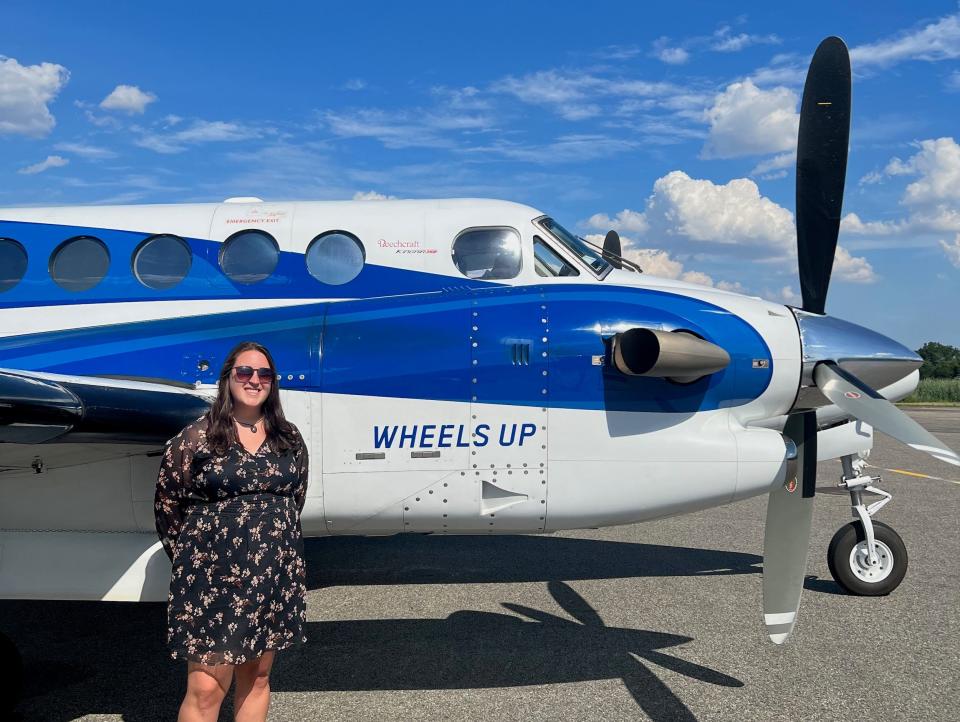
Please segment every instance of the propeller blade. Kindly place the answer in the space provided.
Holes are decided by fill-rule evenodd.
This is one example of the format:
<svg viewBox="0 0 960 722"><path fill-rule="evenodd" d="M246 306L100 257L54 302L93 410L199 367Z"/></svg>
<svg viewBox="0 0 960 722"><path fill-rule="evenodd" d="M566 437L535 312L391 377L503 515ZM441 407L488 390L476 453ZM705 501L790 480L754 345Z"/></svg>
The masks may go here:
<svg viewBox="0 0 960 722"><path fill-rule="evenodd" d="M811 62L804 87L799 126L796 179L796 218L800 283L805 311L823 315L839 230L847 161L851 102L851 76L849 54L843 41L835 37L827 37L819 46Z"/></svg>
<svg viewBox="0 0 960 722"><path fill-rule="evenodd" d="M603 257L616 268L622 268L621 258L622 254L621 245L621 240L616 230L609 230L605 237L603 247Z"/></svg>
<svg viewBox="0 0 960 722"><path fill-rule="evenodd" d="M777 644L782 644L790 634L795 624L805 574L812 520L816 477L817 451L817 424L815 410L789 415L783 433L797 445L797 475L772 489L769 496L764 538L763 589L763 609L765 625L771 640Z"/></svg>
<svg viewBox="0 0 960 722"><path fill-rule="evenodd" d="M867 423L913 448L929 454L939 460L960 467L960 456L885 398L847 371L832 362L821 362L814 369L814 380L818 388L831 402L850 415Z"/></svg>

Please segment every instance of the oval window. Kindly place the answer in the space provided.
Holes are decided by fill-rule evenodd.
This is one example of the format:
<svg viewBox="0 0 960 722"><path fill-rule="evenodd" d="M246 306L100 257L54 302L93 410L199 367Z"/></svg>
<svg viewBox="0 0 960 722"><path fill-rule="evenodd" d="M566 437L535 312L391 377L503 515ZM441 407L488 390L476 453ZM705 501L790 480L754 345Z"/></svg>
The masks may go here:
<svg viewBox="0 0 960 722"><path fill-rule="evenodd" d="M9 290L18 284L25 274L27 263L27 254L23 246L15 240L7 238L0 238L0 293Z"/></svg>
<svg viewBox="0 0 960 722"><path fill-rule="evenodd" d="M144 285L150 288L161 290L173 287L185 278L191 267L192 255L189 247L185 241L178 236L167 234L159 234L145 239L134 252L132 262L134 275Z"/></svg>
<svg viewBox="0 0 960 722"><path fill-rule="evenodd" d="M110 259L109 252L106 246L100 239L90 236L81 236L69 239L60 245L51 255L49 263L49 272L54 281L63 288L69 291L82 291L87 290L98 284L106 274L109 267Z"/></svg>
<svg viewBox="0 0 960 722"><path fill-rule="evenodd" d="M276 240L268 233L258 230L243 230L232 235L224 241L219 254L219 261L222 271L233 281L243 284L253 284L268 278L276 268L279 258L279 250Z"/></svg>
<svg viewBox="0 0 960 722"><path fill-rule="evenodd" d="M311 241L306 253L306 260L308 271L313 277L324 284L341 285L353 280L362 270L365 260L365 253L362 243L354 236L343 231L329 231L318 236Z"/></svg>
<svg viewBox="0 0 960 722"><path fill-rule="evenodd" d="M454 241L452 251L453 261L462 274L471 279L507 279L516 277L520 273L521 263L521 244L518 232L510 228L482 228L463 231Z"/></svg>

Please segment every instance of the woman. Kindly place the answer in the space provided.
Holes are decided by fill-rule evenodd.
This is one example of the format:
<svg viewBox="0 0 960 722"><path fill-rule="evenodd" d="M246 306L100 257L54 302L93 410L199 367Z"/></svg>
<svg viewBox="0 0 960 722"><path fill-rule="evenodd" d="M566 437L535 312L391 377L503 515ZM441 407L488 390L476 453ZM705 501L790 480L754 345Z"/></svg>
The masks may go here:
<svg viewBox="0 0 960 722"><path fill-rule="evenodd" d="M207 413L188 425L167 444L159 472L155 498L156 529L172 565L167 614L170 657L187 660L187 690L179 712L178 721L215 720L233 677L236 681L234 703L236 720L265 720L270 700L269 675L276 651L305 641L305 570L300 519L307 488L308 452L298 429L285 419L280 403L275 366L268 349L254 342L241 342L230 352L220 372L217 398Z"/></svg>

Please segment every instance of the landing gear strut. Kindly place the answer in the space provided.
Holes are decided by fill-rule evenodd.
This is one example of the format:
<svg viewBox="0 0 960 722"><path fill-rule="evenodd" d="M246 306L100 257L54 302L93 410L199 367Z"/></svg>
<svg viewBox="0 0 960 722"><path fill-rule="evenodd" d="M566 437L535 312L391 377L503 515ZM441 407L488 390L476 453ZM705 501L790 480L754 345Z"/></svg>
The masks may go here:
<svg viewBox="0 0 960 722"><path fill-rule="evenodd" d="M891 495L872 484L881 482L880 478L862 474L864 460L849 455L841 458L844 472L839 485L849 490L853 515L856 520L840 528L832 539L828 549L828 564L834 580L849 593L857 595L876 596L889 594L900 584L906 573L908 560L906 548L900 536L889 525L873 521L871 517L891 499ZM863 502L863 492L878 494L883 498L868 505Z"/></svg>

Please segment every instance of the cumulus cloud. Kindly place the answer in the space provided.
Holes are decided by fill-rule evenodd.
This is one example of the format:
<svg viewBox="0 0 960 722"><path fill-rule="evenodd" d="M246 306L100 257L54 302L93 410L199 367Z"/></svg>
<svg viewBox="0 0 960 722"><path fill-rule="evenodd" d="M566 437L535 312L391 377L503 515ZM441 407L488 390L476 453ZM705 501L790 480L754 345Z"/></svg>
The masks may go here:
<svg viewBox="0 0 960 722"><path fill-rule="evenodd" d="M734 179L725 184L717 184L705 179L694 179L681 171L673 171L655 182L653 195L648 199L644 215L651 228L651 232L695 241L731 245L749 245L766 247L771 256L778 257L788 252L794 245L795 233L792 213L760 194L757 184L748 178Z"/></svg>
<svg viewBox="0 0 960 722"><path fill-rule="evenodd" d="M38 174L52 168L62 167L68 164L69 160L57 155L49 155L46 159L38 163L20 169L17 173L28 175Z"/></svg>
<svg viewBox="0 0 960 722"><path fill-rule="evenodd" d="M755 261L792 261L796 256L796 236L793 213L761 195L755 182L746 178L734 179L725 184L717 184L709 180L692 178L682 171L674 171L656 181L642 211L624 209L612 217L603 213L594 214L582 224L600 231L612 228L632 239L623 248L636 255L627 256L655 274L705 284L710 277L700 271L685 269L674 253L695 253L697 258L710 258L711 254L728 258L747 257ZM877 280L877 275L866 258L854 256L843 245L838 245L835 256L834 277L844 282L867 283ZM724 288L743 292L742 287L727 282ZM594 236L602 242L602 234Z"/></svg>
<svg viewBox="0 0 960 722"><path fill-rule="evenodd" d="M101 109L119 111L131 114L143 114L148 104L157 100L157 96L152 93L143 91L137 86L120 84L103 99L100 104Z"/></svg>
<svg viewBox="0 0 960 722"><path fill-rule="evenodd" d="M602 230L614 229L618 231L634 232L642 234L647 232L649 226L643 213L636 212L628 209L624 209L613 218L601 213L595 214L589 218L586 224L591 228Z"/></svg>
<svg viewBox="0 0 960 722"><path fill-rule="evenodd" d="M845 248L838 244L836 248L833 269L833 277L839 280L856 283L871 283L876 281L877 277L870 263L864 257L853 257Z"/></svg>
<svg viewBox="0 0 960 722"><path fill-rule="evenodd" d="M45 62L37 65L27 66L20 65L17 60L0 55L0 134L17 134L35 137L46 136L55 127L55 120L48 107L69 79L69 73L63 66Z"/></svg>
<svg viewBox="0 0 960 722"><path fill-rule="evenodd" d="M960 201L960 147L952 137L937 138L918 142L919 151L905 162L895 157L887 164L886 171L887 175L916 175L920 178L907 186L903 200L906 205L925 205L947 201Z"/></svg>
<svg viewBox="0 0 960 722"><path fill-rule="evenodd" d="M944 240L940 240L939 243L946 254L949 261L960 270L960 233L958 233L951 244Z"/></svg>
<svg viewBox="0 0 960 722"><path fill-rule="evenodd" d="M796 93L785 87L777 87L770 90L760 90L750 79L730 85L715 97L713 105L703 114L710 127L709 136L701 154L704 158L727 158L794 150L796 146L799 118Z"/></svg>
<svg viewBox="0 0 960 722"><path fill-rule="evenodd" d="M353 195L352 200L359 201L369 201L392 200L398 199L397 197L392 195L387 195L371 190L369 191L358 191Z"/></svg>
<svg viewBox="0 0 960 722"><path fill-rule="evenodd" d="M644 273L663 278L680 280L710 287L715 285L713 280L708 274L695 270L684 270L683 263L672 257L669 252L661 249L639 247L636 241L628 236L621 236L623 257L639 265ZM584 237L589 241L598 245L602 245L604 238L604 234L591 234ZM725 290L730 290L740 284L725 284Z"/></svg>
<svg viewBox="0 0 960 722"><path fill-rule="evenodd" d="M897 37L855 47L850 51L852 67L856 68L868 66L884 67L906 60L940 61L960 58L960 14L953 14L942 18L919 29L907 32Z"/></svg>
<svg viewBox="0 0 960 722"><path fill-rule="evenodd" d="M653 43L653 48L652 55L666 64L679 65L686 63L689 59L690 55L688 51L679 46L671 46L669 37L661 37Z"/></svg>

